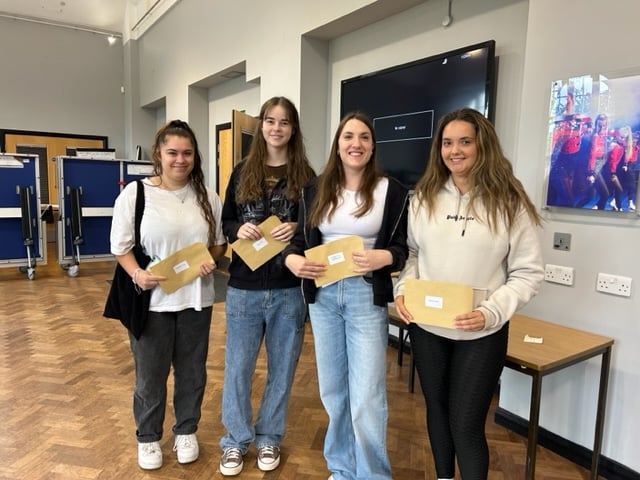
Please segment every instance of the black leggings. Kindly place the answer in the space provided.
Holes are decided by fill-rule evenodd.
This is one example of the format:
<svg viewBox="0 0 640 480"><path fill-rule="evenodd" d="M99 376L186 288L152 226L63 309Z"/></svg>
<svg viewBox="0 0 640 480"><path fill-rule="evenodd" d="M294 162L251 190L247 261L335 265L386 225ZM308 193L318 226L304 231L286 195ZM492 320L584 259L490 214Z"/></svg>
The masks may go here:
<svg viewBox="0 0 640 480"><path fill-rule="evenodd" d="M438 478L454 478L456 455L461 475L463 480L485 480L488 474L489 456L485 433L485 422L493 395L505 362L508 337L508 323L500 330L492 335L469 341L452 340L430 333L413 323L409 327L411 346L427 408L427 427Z"/></svg>

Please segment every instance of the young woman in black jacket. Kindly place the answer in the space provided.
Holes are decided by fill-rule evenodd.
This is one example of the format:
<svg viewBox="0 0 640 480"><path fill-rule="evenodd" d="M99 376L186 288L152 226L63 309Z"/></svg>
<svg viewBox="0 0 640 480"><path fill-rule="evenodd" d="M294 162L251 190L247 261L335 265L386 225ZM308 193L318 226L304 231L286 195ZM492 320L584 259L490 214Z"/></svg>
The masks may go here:
<svg viewBox="0 0 640 480"><path fill-rule="evenodd" d="M377 168L375 158L375 134L370 120L362 113L352 113L343 118L334 137L328 162L318 179L305 187L296 234L284 253L286 266L303 280L303 289L313 329L320 393L323 404L329 416L329 423L324 446L324 455L333 478L343 478L375 480L392 478L386 446L387 407L386 390L386 350L388 335L387 303L393 300L391 273L402 269L408 254L406 238L408 190L398 182L387 177ZM354 275L316 289L314 281L326 272L326 264L305 259L303 250L351 235L362 236L364 250L353 253Z"/></svg>

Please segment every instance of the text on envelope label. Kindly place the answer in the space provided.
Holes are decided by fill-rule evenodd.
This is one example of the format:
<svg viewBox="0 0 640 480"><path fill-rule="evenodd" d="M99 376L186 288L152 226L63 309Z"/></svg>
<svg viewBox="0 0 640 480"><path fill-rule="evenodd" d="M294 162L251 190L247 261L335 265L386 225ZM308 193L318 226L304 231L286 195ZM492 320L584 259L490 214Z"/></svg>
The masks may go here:
<svg viewBox="0 0 640 480"><path fill-rule="evenodd" d="M329 255L328 257L328 261L329 265L333 265L335 264L344 262L345 260L344 254L341 252L337 252L337 253Z"/></svg>
<svg viewBox="0 0 640 480"><path fill-rule="evenodd" d="M177 274L189 268L189 265L187 261L186 260L181 262L180 262L173 267L174 272Z"/></svg>
<svg viewBox="0 0 640 480"><path fill-rule="evenodd" d="M259 251L263 248L268 244L267 240L263 237L262 238L253 243L253 245L252 245L255 250L255 251Z"/></svg>
<svg viewBox="0 0 640 480"><path fill-rule="evenodd" d="M425 307L431 308L442 309L443 307L443 298L441 297L435 296L431 296L427 295L426 297L425 295Z"/></svg>

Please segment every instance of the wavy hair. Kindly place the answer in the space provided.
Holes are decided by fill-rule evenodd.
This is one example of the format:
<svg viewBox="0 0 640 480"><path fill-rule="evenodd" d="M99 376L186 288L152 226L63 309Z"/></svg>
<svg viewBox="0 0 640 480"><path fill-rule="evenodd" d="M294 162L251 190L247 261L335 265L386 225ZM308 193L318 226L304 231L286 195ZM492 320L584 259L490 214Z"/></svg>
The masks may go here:
<svg viewBox="0 0 640 480"><path fill-rule="evenodd" d="M464 108L447 114L439 121L430 153L429 161L425 172L416 185L415 190L418 200L416 208L425 203L430 217L434 210L437 194L447 181L450 173L441 155L443 129L453 121L463 121L472 125L476 134L477 160L469 171L470 200L471 212L478 217L474 204L481 201L487 212L487 220L490 230L495 233L498 219L502 219L509 229L513 223L521 207L524 207L532 221L537 225L541 225L541 218L525 191L523 185L514 175L512 165L504 154L493 125L480 113L470 108Z"/></svg>
<svg viewBox="0 0 640 480"><path fill-rule="evenodd" d="M286 194L288 199L295 203L299 202L303 185L310 179L314 177L315 173L308 160L304 146L298 111L292 102L287 97L277 96L268 100L262 105L259 116L259 121L255 130L248 155L245 157L235 199L240 203L247 203L261 199L264 193L264 180L267 176L266 162L268 155L266 141L262 133L263 124L269 112L276 106L281 106L285 110L292 129L292 133L287 146L287 163L286 168L287 188Z"/></svg>
<svg viewBox="0 0 640 480"><path fill-rule="evenodd" d="M372 122L366 114L357 111L348 113L340 121L333 139L327 164L318 179L316 197L310 212L309 223L312 227L317 227L325 218L330 221L339 205L339 194L346 184L345 171L338 151L340 137L347 123L351 120L357 120L365 124L370 131L373 148L372 156L365 166L361 187L359 193L362 203L354 213L355 217L361 217L370 211L374 205L374 191L378 181L384 175L377 165L377 154L375 133Z"/></svg>
<svg viewBox="0 0 640 480"><path fill-rule="evenodd" d="M190 141L194 150L194 165L190 175L190 182L196 193L197 198L197 202L208 225L208 242L209 246L213 246L215 241L215 233L216 227L212 209L208 196L204 180L204 174L202 168L202 158L194 132L186 122L179 120L172 120L161 127L156 133L154 143L152 147L152 154L153 174L159 176L161 183L162 179L161 147L166 143L167 136L176 136L186 138Z"/></svg>

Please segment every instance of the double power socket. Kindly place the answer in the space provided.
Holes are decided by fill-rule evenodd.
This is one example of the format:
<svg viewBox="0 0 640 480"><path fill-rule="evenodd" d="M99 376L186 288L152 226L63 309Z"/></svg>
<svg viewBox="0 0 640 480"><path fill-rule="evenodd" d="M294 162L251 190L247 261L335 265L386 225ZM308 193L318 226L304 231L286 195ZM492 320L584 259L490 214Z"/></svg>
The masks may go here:
<svg viewBox="0 0 640 480"><path fill-rule="evenodd" d="M596 291L626 297L630 297L631 293L631 287L632 279L628 277L603 273L598 273L596 284ZM545 264L545 281L570 286L574 284L574 268L570 267L551 264Z"/></svg>
<svg viewBox="0 0 640 480"><path fill-rule="evenodd" d="M632 278L628 277L602 273L598 273L596 286L596 290L600 292L627 297L631 296L631 288Z"/></svg>
<svg viewBox="0 0 640 480"><path fill-rule="evenodd" d="M563 266L551 264L545 264L545 274L544 279L548 282L561 284L570 286L574 284L574 268L572 267Z"/></svg>

